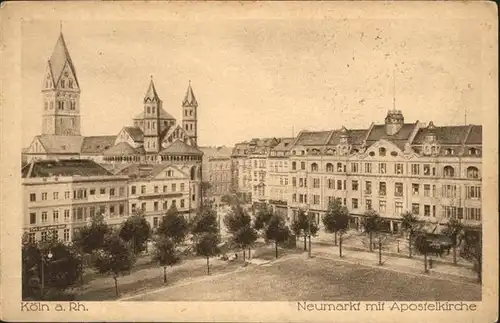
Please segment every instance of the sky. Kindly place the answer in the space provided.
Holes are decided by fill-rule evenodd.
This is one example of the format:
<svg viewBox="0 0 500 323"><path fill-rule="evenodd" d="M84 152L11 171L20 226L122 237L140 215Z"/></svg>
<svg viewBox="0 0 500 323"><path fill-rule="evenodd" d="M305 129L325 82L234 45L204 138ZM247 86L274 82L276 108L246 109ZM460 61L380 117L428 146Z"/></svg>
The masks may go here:
<svg viewBox="0 0 500 323"><path fill-rule="evenodd" d="M186 21L102 21L62 20L62 30L75 67L81 89L82 135L116 135L123 126L130 125L134 116L143 110L143 99L152 75L165 110L180 121L182 100L190 80L198 102L198 145L227 145L257 137L288 137L302 130L326 130L345 126L349 129L367 128L372 121L382 123L388 109L395 107L403 112L406 122L428 122L432 120L437 125L464 124L467 109L467 123L481 124L481 39L478 21L454 19L429 20L407 19L335 19L326 17L296 18L282 19L194 19ZM60 21L31 20L22 23L22 66L23 146L28 146L34 136L41 132L43 104L41 90L46 63L52 52L60 31Z"/></svg>

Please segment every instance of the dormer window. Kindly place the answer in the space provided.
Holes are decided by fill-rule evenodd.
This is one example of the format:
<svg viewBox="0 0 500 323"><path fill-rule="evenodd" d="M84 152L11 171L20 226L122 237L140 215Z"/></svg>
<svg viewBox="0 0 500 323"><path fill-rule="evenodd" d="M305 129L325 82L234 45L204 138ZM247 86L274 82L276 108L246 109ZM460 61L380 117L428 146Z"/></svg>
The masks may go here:
<svg viewBox="0 0 500 323"><path fill-rule="evenodd" d="M73 88L73 81L71 80L69 80L68 83L69 88Z"/></svg>
<svg viewBox="0 0 500 323"><path fill-rule="evenodd" d="M454 152L454 150L450 148L446 148L448 149L445 149L445 155L452 155Z"/></svg>
<svg viewBox="0 0 500 323"><path fill-rule="evenodd" d="M386 149L384 147L380 147L382 148L379 148L379 156L386 156Z"/></svg>
<svg viewBox="0 0 500 323"><path fill-rule="evenodd" d="M476 149L474 148L470 148L468 151L469 155L473 156L471 155L477 155Z"/></svg>

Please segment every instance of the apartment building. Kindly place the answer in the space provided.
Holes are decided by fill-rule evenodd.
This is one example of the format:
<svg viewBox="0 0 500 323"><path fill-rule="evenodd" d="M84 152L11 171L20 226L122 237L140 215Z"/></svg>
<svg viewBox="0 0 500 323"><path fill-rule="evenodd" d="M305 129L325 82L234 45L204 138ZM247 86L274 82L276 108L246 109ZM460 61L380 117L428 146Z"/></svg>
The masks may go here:
<svg viewBox="0 0 500 323"><path fill-rule="evenodd" d="M200 147L199 149L203 152L202 167L204 177L204 181L210 184L210 189L206 190L204 198L213 201L216 205L220 205L222 196L229 194L233 191L233 163L231 159L233 148L229 147Z"/></svg>
<svg viewBox="0 0 500 323"><path fill-rule="evenodd" d="M267 158L266 186L265 187L265 200L271 205L273 205L276 211L284 216L288 215L287 209L289 192L289 156L290 146L293 142L295 138L282 138L278 144L270 149Z"/></svg>
<svg viewBox="0 0 500 323"><path fill-rule="evenodd" d="M97 214L102 214L106 222L113 226L118 226L129 215L127 203L127 183L128 177L114 175L93 161L87 160L61 160L57 161L43 160L31 162L22 168L23 206L23 229L31 241L38 241L47 239L49 235L53 235L66 242L71 241L77 229L87 224L91 217Z"/></svg>
<svg viewBox="0 0 500 323"><path fill-rule="evenodd" d="M418 122L406 123L400 110L389 110L384 124L371 124L368 129L346 129L317 132L302 131L290 146L290 169L288 205L288 213L293 218L299 209L306 209L315 215L319 223L330 202L336 199L348 208L351 215L351 226L358 229L365 210L374 209L384 218L387 231L400 231L401 213L409 211L436 228L451 218L461 219L468 226L479 226L481 222L481 181L482 127L478 125L448 126L436 127L432 121L428 124Z"/></svg>

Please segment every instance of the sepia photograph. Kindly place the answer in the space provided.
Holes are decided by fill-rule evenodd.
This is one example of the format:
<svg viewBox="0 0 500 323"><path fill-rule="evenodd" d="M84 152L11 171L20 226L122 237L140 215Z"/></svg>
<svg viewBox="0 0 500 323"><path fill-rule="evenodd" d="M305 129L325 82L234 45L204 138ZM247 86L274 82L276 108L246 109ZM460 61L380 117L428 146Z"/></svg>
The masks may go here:
<svg viewBox="0 0 500 323"><path fill-rule="evenodd" d="M439 18L439 14L397 15L350 14L349 6L338 7L348 14L334 16L335 3L301 16L296 2L288 12L274 13L273 7L286 9L286 3L180 4L167 10L171 19L103 19L51 12L50 19L39 15L19 22L19 111L21 115L18 154L20 231L12 245L20 266L21 311L44 311L45 304L69 302L69 311L87 310L86 304L172 302L289 302L295 311L375 311L403 311L402 302L421 302L423 311L473 311L485 296L485 226L499 223L485 221L485 217L498 217L485 211L485 179L496 181L496 166L489 175L485 160L487 135L485 122L493 112L486 110L485 74L498 76L496 62L485 61L483 29L485 22L476 14ZM234 6L235 16L227 15Z"/></svg>

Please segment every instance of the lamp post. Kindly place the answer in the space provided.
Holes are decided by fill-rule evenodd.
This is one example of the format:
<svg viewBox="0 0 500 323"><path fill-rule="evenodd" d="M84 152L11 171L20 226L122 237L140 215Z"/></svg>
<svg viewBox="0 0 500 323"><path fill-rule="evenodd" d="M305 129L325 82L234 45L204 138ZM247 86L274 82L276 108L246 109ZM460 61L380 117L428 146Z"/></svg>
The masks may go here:
<svg viewBox="0 0 500 323"><path fill-rule="evenodd" d="M45 268L44 270L45 264L45 255L42 251L41 258L41 298L43 301L44 297L45 279ZM50 260L53 256L53 255L49 250L46 256Z"/></svg>

